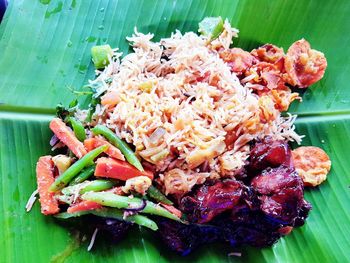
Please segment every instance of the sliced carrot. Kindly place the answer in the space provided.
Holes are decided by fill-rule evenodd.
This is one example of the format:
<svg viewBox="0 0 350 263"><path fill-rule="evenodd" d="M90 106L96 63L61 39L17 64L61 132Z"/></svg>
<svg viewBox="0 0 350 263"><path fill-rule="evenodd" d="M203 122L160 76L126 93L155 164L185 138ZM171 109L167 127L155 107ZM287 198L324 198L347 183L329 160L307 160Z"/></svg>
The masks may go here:
<svg viewBox="0 0 350 263"><path fill-rule="evenodd" d="M178 217L179 218L183 217L182 216L182 212L173 206L172 205L168 205L161 203L160 202L161 206L162 206L166 209L171 213Z"/></svg>
<svg viewBox="0 0 350 263"><path fill-rule="evenodd" d="M109 148L104 152L108 155L113 158L120 160L125 161L125 157L124 156L119 149L114 146L105 140L97 137L93 137L95 138L89 138L84 141L84 145L86 149L88 152L100 146L105 145L109 145Z"/></svg>
<svg viewBox="0 0 350 263"><path fill-rule="evenodd" d="M82 142L79 141L74 134L66 125L62 120L58 118L54 118L50 123L50 128L58 138L61 141L79 158L83 157L87 152Z"/></svg>
<svg viewBox="0 0 350 263"><path fill-rule="evenodd" d="M94 210L102 208L103 207L99 204L95 202L86 200L87 201L82 201L69 207L67 210L68 213L73 213L83 211L87 211Z"/></svg>
<svg viewBox="0 0 350 263"><path fill-rule="evenodd" d="M127 180L134 177L141 176L146 176L150 178L151 179L153 179L153 173L149 171L140 172L138 169L126 162L121 161L110 158L102 157L96 161L95 177L104 177L117 179L126 181Z"/></svg>
<svg viewBox="0 0 350 263"><path fill-rule="evenodd" d="M49 191L49 187L51 186L54 181L54 164L51 156L42 156L37 163L36 169L37 181L39 195L39 199L41 206L41 212L45 215L55 214L59 212L59 208L57 200L54 197L54 193Z"/></svg>

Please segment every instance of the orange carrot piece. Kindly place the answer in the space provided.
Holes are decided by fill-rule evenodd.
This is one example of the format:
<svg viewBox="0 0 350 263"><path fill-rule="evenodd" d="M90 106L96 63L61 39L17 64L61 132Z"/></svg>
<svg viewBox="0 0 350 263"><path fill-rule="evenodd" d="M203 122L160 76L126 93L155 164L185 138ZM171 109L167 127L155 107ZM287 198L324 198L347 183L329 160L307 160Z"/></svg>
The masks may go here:
<svg viewBox="0 0 350 263"><path fill-rule="evenodd" d="M73 213L83 211L87 211L94 210L102 208L103 207L99 204L95 202L86 200L87 201L82 201L69 207L67 210L68 213Z"/></svg>
<svg viewBox="0 0 350 263"><path fill-rule="evenodd" d="M173 206L172 205L168 205L163 203L160 203L161 205L162 206L171 213L178 217L179 218L183 217L182 216L182 212Z"/></svg>
<svg viewBox="0 0 350 263"><path fill-rule="evenodd" d="M93 137L95 138L89 138L84 141L84 145L85 147L88 152L100 146L105 145L109 145L109 148L104 152L108 155L113 158L123 161L125 161L125 157L124 156L119 149L114 146L105 140L97 137Z"/></svg>
<svg viewBox="0 0 350 263"><path fill-rule="evenodd" d="M54 118L50 123L50 128L58 138L61 141L79 158L83 157L87 152L82 142L79 141L71 130L69 130L65 123L60 119L58 118Z"/></svg>
<svg viewBox="0 0 350 263"><path fill-rule="evenodd" d="M117 179L126 181L127 180L134 177L141 176L146 176L150 178L152 181L153 177L153 173L149 171L140 172L138 169L126 162L121 161L110 158L102 157L96 161L95 177L104 177Z"/></svg>
<svg viewBox="0 0 350 263"><path fill-rule="evenodd" d="M49 191L49 187L51 186L54 181L54 164L51 156L41 156L38 161L36 168L37 182L39 195L39 199L41 206L41 211L44 215L48 215L55 214L59 212L59 208L57 200L54 197L54 193Z"/></svg>

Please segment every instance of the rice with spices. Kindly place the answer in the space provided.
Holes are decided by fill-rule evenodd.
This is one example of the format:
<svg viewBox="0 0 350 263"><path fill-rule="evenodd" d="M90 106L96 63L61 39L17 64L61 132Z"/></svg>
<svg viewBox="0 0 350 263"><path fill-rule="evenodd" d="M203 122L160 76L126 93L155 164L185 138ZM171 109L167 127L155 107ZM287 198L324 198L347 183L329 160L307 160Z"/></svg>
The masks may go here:
<svg viewBox="0 0 350 263"><path fill-rule="evenodd" d="M121 54L116 52L107 68L91 83L99 82L98 94L104 93L112 99L102 99L102 104L96 108L94 122L105 125L115 131L117 135L135 146L137 154L148 162L154 164L166 193L183 194L191 190L194 185L204 183L207 178L231 177L241 170L249 156L249 141L270 136L277 140L284 139L300 143L301 137L294 132L294 116L282 117L280 111L273 106L278 99L283 102L281 107L285 110L294 98L287 89L284 93L260 97L255 93L249 76L243 84L225 61L219 57L218 50L228 49L233 37L237 37L238 30L232 28L226 20L223 32L218 39L208 44L208 39L191 32L183 34L177 31L168 38L162 39L158 42L152 42L153 34L141 34L135 29L134 35L128 39L132 44L134 52L121 59ZM204 162L207 166L205 171L201 171ZM113 81L106 82L107 78ZM228 136L233 139L228 141Z"/></svg>

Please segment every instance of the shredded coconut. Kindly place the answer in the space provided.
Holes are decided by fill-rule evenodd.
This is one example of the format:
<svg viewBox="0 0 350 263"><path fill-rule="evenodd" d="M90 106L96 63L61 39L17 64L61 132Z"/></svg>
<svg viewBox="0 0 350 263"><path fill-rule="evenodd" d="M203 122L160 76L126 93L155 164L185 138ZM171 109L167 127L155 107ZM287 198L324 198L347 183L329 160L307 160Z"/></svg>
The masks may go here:
<svg viewBox="0 0 350 263"><path fill-rule="evenodd" d="M87 251L90 251L92 248L95 242L96 236L98 232L98 228L97 227L94 231L92 236L88 247L87 246Z"/></svg>
<svg viewBox="0 0 350 263"><path fill-rule="evenodd" d="M31 195L27 202L26 207L25 205L26 211L27 212L29 212L32 208L37 199L36 195L38 194L38 189L36 189Z"/></svg>

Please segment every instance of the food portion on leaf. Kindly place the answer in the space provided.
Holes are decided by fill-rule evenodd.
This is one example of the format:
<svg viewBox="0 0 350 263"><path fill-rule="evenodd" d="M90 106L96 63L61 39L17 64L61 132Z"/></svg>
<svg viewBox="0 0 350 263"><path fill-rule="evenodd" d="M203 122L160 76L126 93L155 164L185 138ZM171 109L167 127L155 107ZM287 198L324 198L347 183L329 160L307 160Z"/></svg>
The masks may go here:
<svg viewBox="0 0 350 263"><path fill-rule="evenodd" d="M304 186L315 186L324 181L330 169L330 159L322 149L315 147L300 147L292 151L289 144L293 141L300 144L303 136L296 133L294 123L296 116L284 113L292 102L301 98L296 88L305 88L323 78L327 63L323 53L314 50L305 39L294 42L286 53L278 46L266 44L249 52L237 47L231 47L233 37L237 37L238 31L220 17L204 19L199 25L200 36L193 32L181 33L177 31L168 38L153 43L153 35L136 32L128 39L135 51L123 57L108 45L92 47L92 58L96 68L96 79L89 82L88 108L82 108L75 99L68 108L57 106L57 117L49 123L54 135L49 144L60 154L40 158L37 167L38 190L43 215L55 214L61 220L83 217L107 218L118 223L118 232L125 234L133 223L156 231L169 248L185 256L203 243L224 242L236 247L244 244L259 247L270 246L282 236L303 225L312 206L304 198Z"/></svg>
<svg viewBox="0 0 350 263"><path fill-rule="evenodd" d="M331 163L330 159L324 150L318 147L310 146L302 146L304 147L299 147L292 151L292 155L294 164L297 172L302 179L305 186L316 186L320 185L324 181L325 181L329 172L331 168Z"/></svg>

